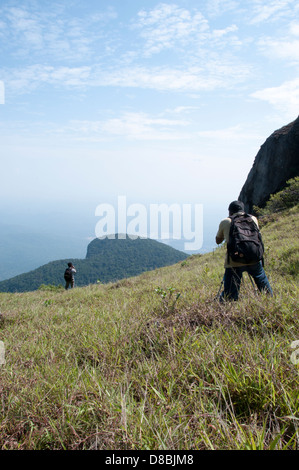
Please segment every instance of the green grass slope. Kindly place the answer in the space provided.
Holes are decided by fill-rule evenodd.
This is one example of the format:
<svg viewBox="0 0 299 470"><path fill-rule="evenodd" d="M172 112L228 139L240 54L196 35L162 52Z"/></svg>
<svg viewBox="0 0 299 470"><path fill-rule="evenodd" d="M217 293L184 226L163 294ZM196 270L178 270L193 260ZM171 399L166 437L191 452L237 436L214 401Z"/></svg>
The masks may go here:
<svg viewBox="0 0 299 470"><path fill-rule="evenodd" d="M264 220L262 231L266 248L265 267L274 291L274 298L257 294L245 276L240 302L222 305L214 301L223 274L224 246L206 255L190 257L174 266L162 268L114 283L77 288L71 291L49 290L18 294L0 293L0 340L4 342L6 363L0 367L1 382L0 449L135 449L151 450L246 449L299 449L299 390L298 347L293 343L299 339L298 301L298 206Z"/></svg>

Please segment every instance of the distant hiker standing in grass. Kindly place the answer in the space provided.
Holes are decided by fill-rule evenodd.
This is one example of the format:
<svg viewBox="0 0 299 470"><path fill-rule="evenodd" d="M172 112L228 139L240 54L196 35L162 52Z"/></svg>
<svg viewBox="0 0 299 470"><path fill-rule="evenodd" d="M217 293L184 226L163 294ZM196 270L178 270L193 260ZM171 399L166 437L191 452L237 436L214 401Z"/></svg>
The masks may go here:
<svg viewBox="0 0 299 470"><path fill-rule="evenodd" d="M224 289L220 296L220 301L229 300L238 300L241 281L243 272L247 272L254 280L256 285L260 292L264 291L273 296L273 293L265 272L263 266L263 258L264 248L256 217L245 213L244 208L244 204L240 201L233 201L228 207L229 217L224 219L220 223L216 238L216 243L220 244L225 240L227 243L227 252L225 262L225 272L223 280L224 285Z"/></svg>
<svg viewBox="0 0 299 470"><path fill-rule="evenodd" d="M64 275L65 282L66 282L65 287L66 291L69 287L73 288L74 286L74 274L76 273L76 269L75 268L71 262L68 263L68 268L66 268Z"/></svg>

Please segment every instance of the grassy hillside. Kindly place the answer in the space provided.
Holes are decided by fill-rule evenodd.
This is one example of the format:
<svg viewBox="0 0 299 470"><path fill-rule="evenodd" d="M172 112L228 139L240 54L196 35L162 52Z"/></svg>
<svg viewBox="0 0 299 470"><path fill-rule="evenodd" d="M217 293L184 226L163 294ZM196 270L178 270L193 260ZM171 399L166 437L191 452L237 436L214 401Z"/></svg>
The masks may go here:
<svg viewBox="0 0 299 470"><path fill-rule="evenodd" d="M115 239L95 239L88 245L86 259L64 259L51 262L27 273L19 275L7 280L0 282L0 292L23 292L36 290L42 285L46 285L61 286L64 281L63 277L68 261L72 261L77 270L76 279L76 285L81 287L96 283L99 281L105 283L137 275L145 271L151 270L159 267L171 265L187 258L188 255L162 243L149 239L142 238L130 239L127 235L127 239L118 239L117 235Z"/></svg>
<svg viewBox="0 0 299 470"><path fill-rule="evenodd" d="M4 342L6 364L0 366L1 382L0 449L175 449L299 449L299 372L296 353L291 344L299 338L298 297L298 206L264 220L262 229L266 250L265 267L275 294L273 298L257 294L245 276L240 302L222 305L214 301L223 274L224 246L209 254L193 256L174 266L162 268L114 283L78 288L72 291L48 290L19 294L0 293L0 340Z"/></svg>

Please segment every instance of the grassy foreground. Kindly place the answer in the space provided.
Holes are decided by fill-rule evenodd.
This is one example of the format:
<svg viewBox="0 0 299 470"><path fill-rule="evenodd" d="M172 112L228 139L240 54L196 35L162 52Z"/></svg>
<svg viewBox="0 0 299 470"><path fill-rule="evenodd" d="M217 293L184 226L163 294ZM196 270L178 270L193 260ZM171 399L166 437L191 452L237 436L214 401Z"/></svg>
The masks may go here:
<svg viewBox="0 0 299 470"><path fill-rule="evenodd" d="M58 289L19 294L0 294L0 340L4 342L6 363L0 367L0 449L110 449L158 450L237 449L299 449L299 355L291 344L299 338L298 303L298 206L268 220L262 229L266 250L265 268L275 294L273 298L257 294L245 275L240 302L221 305L214 301L223 273L224 246L206 255L193 256L174 266L160 269L112 284L91 286L66 292Z"/></svg>

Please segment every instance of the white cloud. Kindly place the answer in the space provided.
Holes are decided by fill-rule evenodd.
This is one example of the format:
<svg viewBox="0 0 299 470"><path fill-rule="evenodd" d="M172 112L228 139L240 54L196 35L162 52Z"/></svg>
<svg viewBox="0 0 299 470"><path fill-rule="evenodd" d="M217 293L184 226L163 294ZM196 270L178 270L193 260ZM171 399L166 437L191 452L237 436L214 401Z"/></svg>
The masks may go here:
<svg viewBox="0 0 299 470"><path fill-rule="evenodd" d="M284 17L293 18L294 10L297 0L254 0L252 6L251 23L256 24L263 23L271 21L278 21Z"/></svg>
<svg viewBox="0 0 299 470"><path fill-rule="evenodd" d="M153 117L145 113L132 112L122 113L122 116L100 121L72 121L69 126L63 130L71 133L76 136L75 138L79 140L92 141L101 141L109 139L109 137L123 137L129 140L154 140L158 141L165 140L176 140L186 138L187 134L179 129L187 127L189 121L176 119L168 119L158 116Z"/></svg>
<svg viewBox="0 0 299 470"><path fill-rule="evenodd" d="M30 43L32 47L38 48L42 46L42 26L39 22L37 17L33 14L28 12L22 8L12 8L8 10L6 17L12 30L14 37L18 34L22 37L25 42Z"/></svg>
<svg viewBox="0 0 299 470"><path fill-rule="evenodd" d="M210 140L212 142L218 141L233 142L251 141L255 142L262 138L261 134L254 130L251 130L247 127L245 130L241 125L232 126L227 128L220 129L216 129L204 131L200 131L196 134L202 138Z"/></svg>
<svg viewBox="0 0 299 470"><path fill-rule="evenodd" d="M231 11L234 10L238 10L240 7L239 1L231 0L209 0L207 3L206 7L207 11L210 16L217 16L221 15L225 12Z"/></svg>
<svg viewBox="0 0 299 470"><path fill-rule="evenodd" d="M209 77L205 77L202 69L199 68L195 69L185 70L163 67L129 67L131 68L105 72L99 76L98 81L99 85L109 85L125 87L134 87L148 89L182 91L195 91L212 89L217 86L217 80L214 80Z"/></svg>
<svg viewBox="0 0 299 470"><path fill-rule="evenodd" d="M213 29L210 24L201 11L195 9L191 11L181 8L176 5L161 4L152 10L147 11L145 10L140 11L138 15L138 20L132 27L138 30L141 37L146 42L141 44L142 54L146 57L151 57L154 55L166 50L172 51L177 55L182 53L184 58L192 56L196 57L208 54L211 49L222 49L229 44L231 47L242 44L235 34L239 29L236 24L232 24L220 29L217 28Z"/></svg>
<svg viewBox="0 0 299 470"><path fill-rule="evenodd" d="M195 92L210 91L220 88L228 88L247 79L251 72L249 67L237 64L233 64L229 61L221 63L215 60L211 60L200 66L196 66L187 68L153 67L134 67L104 71L100 70L94 74L94 85L101 86L114 86L161 90L162 91Z"/></svg>
<svg viewBox="0 0 299 470"><path fill-rule="evenodd" d="M268 102L272 106L279 111L285 114L288 119L294 117L295 119L298 115L299 105L299 78L289 81L288 81L277 87L272 87L261 90L254 92L251 96L254 98Z"/></svg>
<svg viewBox="0 0 299 470"><path fill-rule="evenodd" d="M292 35L299 36L299 24L298 20L296 23L295 21L290 24L290 32Z"/></svg>
<svg viewBox="0 0 299 470"><path fill-rule="evenodd" d="M91 68L86 66L78 67L63 67L45 66L37 64L23 69L10 71L8 70L2 71L2 75L7 86L10 92L16 92L20 94L26 94L46 85L58 85L61 87L81 87L85 85L90 75Z"/></svg>
<svg viewBox="0 0 299 470"><path fill-rule="evenodd" d="M237 84L244 83L251 74L251 66L246 64L233 55L232 46L240 47L242 44L236 34L239 28L233 23L220 28L211 29L209 23L200 11L194 9L189 11L174 4L161 3L153 9L139 11L137 22L132 26L139 31L142 41L134 41L134 50L127 49L123 54L118 54L115 46L120 44L116 31L106 35L103 41L99 40L101 36L100 29L88 31L88 27L103 21L103 14L98 15L90 13L84 18L72 17L68 21L54 9L48 16L41 10L27 11L25 7L3 9L5 21L9 24L11 30L8 40L19 54L32 54L31 64L35 58L36 64L20 68L5 68L0 78L5 80L9 91L13 90L19 93L32 91L47 85L58 87L106 87L124 87L177 92L200 92L232 87ZM141 54L148 57L167 49L174 50L180 65L172 65L171 61L161 66L153 61L145 63L138 62ZM115 19L115 11L107 9L106 20ZM101 61L102 57L108 54L113 55L113 62ZM226 8L233 3L224 1ZM91 65L90 58L96 56ZM59 65L62 58L64 66ZM229 52L224 51L230 45ZM40 55L44 58L42 63Z"/></svg>
<svg viewBox="0 0 299 470"><path fill-rule="evenodd" d="M268 38L260 41L258 45L261 49L265 55L270 56L271 58L288 60L289 62L294 64L299 61L299 39L276 39Z"/></svg>
<svg viewBox="0 0 299 470"><path fill-rule="evenodd" d="M150 56L163 50L173 48L179 44L184 45L193 37L205 32L209 29L208 21L204 17L198 10L192 14L189 10L180 8L176 5L165 4L161 4L149 12L143 10L138 13L138 21L133 27L140 29L140 35L146 42L144 48L144 55Z"/></svg>
<svg viewBox="0 0 299 470"><path fill-rule="evenodd" d="M222 29L215 29L212 34L215 38L222 38L226 35L231 32L234 32L238 30L238 28L236 25L232 25Z"/></svg>
<svg viewBox="0 0 299 470"><path fill-rule="evenodd" d="M108 120L103 126L103 131L114 135L125 136L130 139L145 140L176 140L182 138L182 133L174 132L174 128L182 127L187 125L186 121L157 118L152 118L143 113L127 113L121 118L116 118Z"/></svg>
<svg viewBox="0 0 299 470"><path fill-rule="evenodd" d="M179 106L173 109L166 110L167 113L176 114L181 114L188 113L192 111L194 111L200 109L199 107L195 106Z"/></svg>
<svg viewBox="0 0 299 470"><path fill-rule="evenodd" d="M0 9L1 23L0 27L2 35L6 40L6 46L12 50L14 56L24 59L29 57L32 58L42 55L47 57L47 62L55 60L64 61L85 60L92 57L96 51L98 55L100 51L99 47L94 48L95 43L99 43L102 35L100 26L107 21L115 19L116 15L114 11L110 7L100 14L87 14L83 17L78 17L74 16L69 19L64 12L68 5L58 4L53 4L50 11L41 7L30 8L25 5L17 7L4 7Z"/></svg>
<svg viewBox="0 0 299 470"><path fill-rule="evenodd" d="M289 60L289 64L293 64L299 61L299 23L294 21L289 24L287 28L282 35L277 35L274 37L265 37L260 39L257 44L261 51L266 55L272 58L277 59Z"/></svg>
<svg viewBox="0 0 299 470"><path fill-rule="evenodd" d="M244 81L249 77L251 72L250 68L244 65L234 64L228 61L219 64L217 60L209 60L201 66L185 68L173 68L161 66L144 67L140 66L122 67L103 69L100 65L75 67L59 66L46 66L39 64L33 65L23 69L3 70L1 76L6 84L9 91L24 94L46 86L53 86L63 88L75 87L84 89L88 87L122 87L146 89L151 89L159 91L193 92L212 91L216 89L229 88Z"/></svg>

